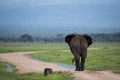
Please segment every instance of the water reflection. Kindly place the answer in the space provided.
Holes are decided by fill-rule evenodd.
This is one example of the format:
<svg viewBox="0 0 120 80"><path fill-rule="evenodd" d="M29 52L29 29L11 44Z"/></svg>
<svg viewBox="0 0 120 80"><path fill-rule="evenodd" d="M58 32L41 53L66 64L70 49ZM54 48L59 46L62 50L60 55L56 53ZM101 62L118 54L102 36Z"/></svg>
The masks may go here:
<svg viewBox="0 0 120 80"><path fill-rule="evenodd" d="M52 63L62 67L70 69L74 69L76 67L74 65L62 64L63 63L54 62L50 62ZM31 59L39 61L42 61L42 60L34 58L29 56ZM43 61L43 62L44 62L45 61Z"/></svg>
<svg viewBox="0 0 120 80"><path fill-rule="evenodd" d="M13 67L11 65L7 64L7 66L6 70L9 72L13 72Z"/></svg>
<svg viewBox="0 0 120 80"><path fill-rule="evenodd" d="M57 62L51 62L53 63L60 66L65 67L63 68L74 69L75 67L76 66L66 64L62 64Z"/></svg>

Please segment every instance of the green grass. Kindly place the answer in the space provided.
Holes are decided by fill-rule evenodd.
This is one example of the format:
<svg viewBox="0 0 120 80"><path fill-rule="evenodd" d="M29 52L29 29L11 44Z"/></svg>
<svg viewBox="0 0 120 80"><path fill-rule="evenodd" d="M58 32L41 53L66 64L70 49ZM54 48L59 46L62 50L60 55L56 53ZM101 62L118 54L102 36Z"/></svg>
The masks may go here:
<svg viewBox="0 0 120 80"><path fill-rule="evenodd" d="M0 79L3 80L33 80L31 79L36 80L57 80L55 79L60 80L72 80L73 78L72 74L68 73L60 72L62 73L57 72L53 73L54 74L49 75L46 77L42 74L44 73L34 73L18 74L16 73L15 66L14 68L14 72L7 72L6 68L7 66L5 65L9 63L1 62L0 63ZM14 52L27 51L46 51L50 49L51 51L53 48L59 49L59 44L53 43L54 44L49 43L43 44L45 43L0 43L0 53ZM60 44L62 45L64 43ZM61 45L60 48L61 49ZM57 45L57 48L56 47Z"/></svg>
<svg viewBox="0 0 120 80"><path fill-rule="evenodd" d="M71 61L73 57L73 56L70 51L61 51L64 50L69 50L69 48L67 44L63 43L0 43L0 53L6 52L10 52L27 51L46 51L46 52L35 54L31 54L32 57L45 61L50 62L57 62L67 64L74 65ZM88 56L86 62L86 69L91 70L118 70L120 71L120 43L115 42L107 43L103 42L105 43L94 43L89 47L92 48L100 48L97 50L89 50L88 52Z"/></svg>
<svg viewBox="0 0 120 80"><path fill-rule="evenodd" d="M55 79L60 80L72 80L73 78L72 74L63 72L54 72L54 73L47 76L43 76L45 75L42 73L32 73L18 74L17 75L16 70L14 66L10 64L9 65L13 66L14 69L13 72L8 72L6 69L7 66L5 66L9 63L4 62L0 62L0 80L57 80Z"/></svg>
<svg viewBox="0 0 120 80"><path fill-rule="evenodd" d="M88 52L88 56L86 60L86 65L85 65L87 70L115 70L120 71L120 44L118 43L95 43L91 46L89 47L92 48L99 48L96 50L89 50ZM51 48L46 49L47 52L40 53L36 54L31 54L32 57L39 59L43 61L52 62L57 62L65 64L74 65L71 61L73 57L73 56L70 51L60 51L63 50L69 50L69 47L68 46L64 44L64 47L63 45L59 45L59 48L57 45L55 48L55 45L50 47Z"/></svg>
<svg viewBox="0 0 120 80"><path fill-rule="evenodd" d="M37 54L30 54L33 58L37 58L44 61L51 62L57 62L67 64L74 65L71 61L73 57L72 53L69 51L61 51L64 50L69 50L69 48L67 44L63 43L0 43L0 53L14 52L25 51L47 51L45 52L41 52ZM111 70L120 71L120 43L93 43L91 47L90 45L90 48L100 48L96 50L89 50L88 52L88 56L86 60L85 69L90 70ZM43 73L32 73L20 74L16 74L15 69L14 72L7 72L6 69L6 64L8 64L9 63L0 62L0 79L3 80L33 80L31 79L40 80L56 80L57 77L57 80L70 80L74 78L68 73L55 73L48 76L47 77L43 76Z"/></svg>
<svg viewBox="0 0 120 80"><path fill-rule="evenodd" d="M86 68L89 70L114 70L118 71L116 70L120 71L120 49L108 49L110 48L106 49L95 50L91 51L93 50L89 51L89 52L86 63Z"/></svg>
<svg viewBox="0 0 120 80"><path fill-rule="evenodd" d="M66 47L67 46L64 47L65 44L63 43L0 43L0 53L14 52L28 51L45 51L51 49L65 49Z"/></svg>

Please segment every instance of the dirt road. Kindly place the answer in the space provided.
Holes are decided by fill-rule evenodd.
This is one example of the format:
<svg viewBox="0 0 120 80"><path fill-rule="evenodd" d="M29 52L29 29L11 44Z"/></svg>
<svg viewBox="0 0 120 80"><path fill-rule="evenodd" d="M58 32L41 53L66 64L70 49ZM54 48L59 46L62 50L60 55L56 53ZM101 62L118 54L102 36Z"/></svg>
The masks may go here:
<svg viewBox="0 0 120 80"><path fill-rule="evenodd" d="M120 74L113 73L112 71L85 71L79 72L81 71L75 71L72 69L70 69L64 68L55 64L50 63L41 61L34 60L27 56L25 55L28 54L32 54L30 53L34 54L33 53L35 54L35 52L13 52L15 53L10 53L0 54L0 61L8 62L14 65L15 65L18 70L18 73L24 73L33 72L37 72L39 73L44 71L45 70L43 69L48 67L53 69L53 71L57 71L68 72L72 73L75 77L75 79L73 80L120 80Z"/></svg>

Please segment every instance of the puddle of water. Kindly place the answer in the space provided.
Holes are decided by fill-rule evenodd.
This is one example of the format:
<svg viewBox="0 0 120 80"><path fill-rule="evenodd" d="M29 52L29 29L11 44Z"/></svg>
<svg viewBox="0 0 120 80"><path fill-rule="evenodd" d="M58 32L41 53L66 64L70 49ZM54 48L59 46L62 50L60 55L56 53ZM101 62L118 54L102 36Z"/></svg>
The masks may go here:
<svg viewBox="0 0 120 80"><path fill-rule="evenodd" d="M7 64L7 66L6 70L9 72L13 72L13 67L11 65Z"/></svg>
<svg viewBox="0 0 120 80"><path fill-rule="evenodd" d="M62 67L70 69L74 69L76 67L74 65L62 64L63 63L54 62L50 62L52 63ZM42 60L34 58L29 56L32 60L42 61ZM44 62L44 61L43 60L43 62Z"/></svg>
<svg viewBox="0 0 120 80"><path fill-rule="evenodd" d="M75 67L76 66L65 64L64 64L56 62L51 62L53 63L60 66L65 67L63 68L74 69Z"/></svg>

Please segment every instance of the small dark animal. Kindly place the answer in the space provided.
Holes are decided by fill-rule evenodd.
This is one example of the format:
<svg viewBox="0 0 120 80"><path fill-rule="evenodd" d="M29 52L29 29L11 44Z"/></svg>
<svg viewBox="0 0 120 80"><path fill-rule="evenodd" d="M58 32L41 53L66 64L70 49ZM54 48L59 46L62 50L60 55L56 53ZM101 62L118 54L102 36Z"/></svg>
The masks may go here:
<svg viewBox="0 0 120 80"><path fill-rule="evenodd" d="M84 71L84 68L85 60L87 56L87 49L92 43L92 38L91 37L87 35L74 34L70 34L65 37L65 42L68 43L69 46L72 53L73 53L74 57L72 60L73 63L75 60L76 68L75 70L78 71ZM81 58L81 63L80 60L80 56Z"/></svg>
<svg viewBox="0 0 120 80"><path fill-rule="evenodd" d="M45 68L44 71L44 76L46 76L50 74L52 74L52 69L50 68Z"/></svg>

